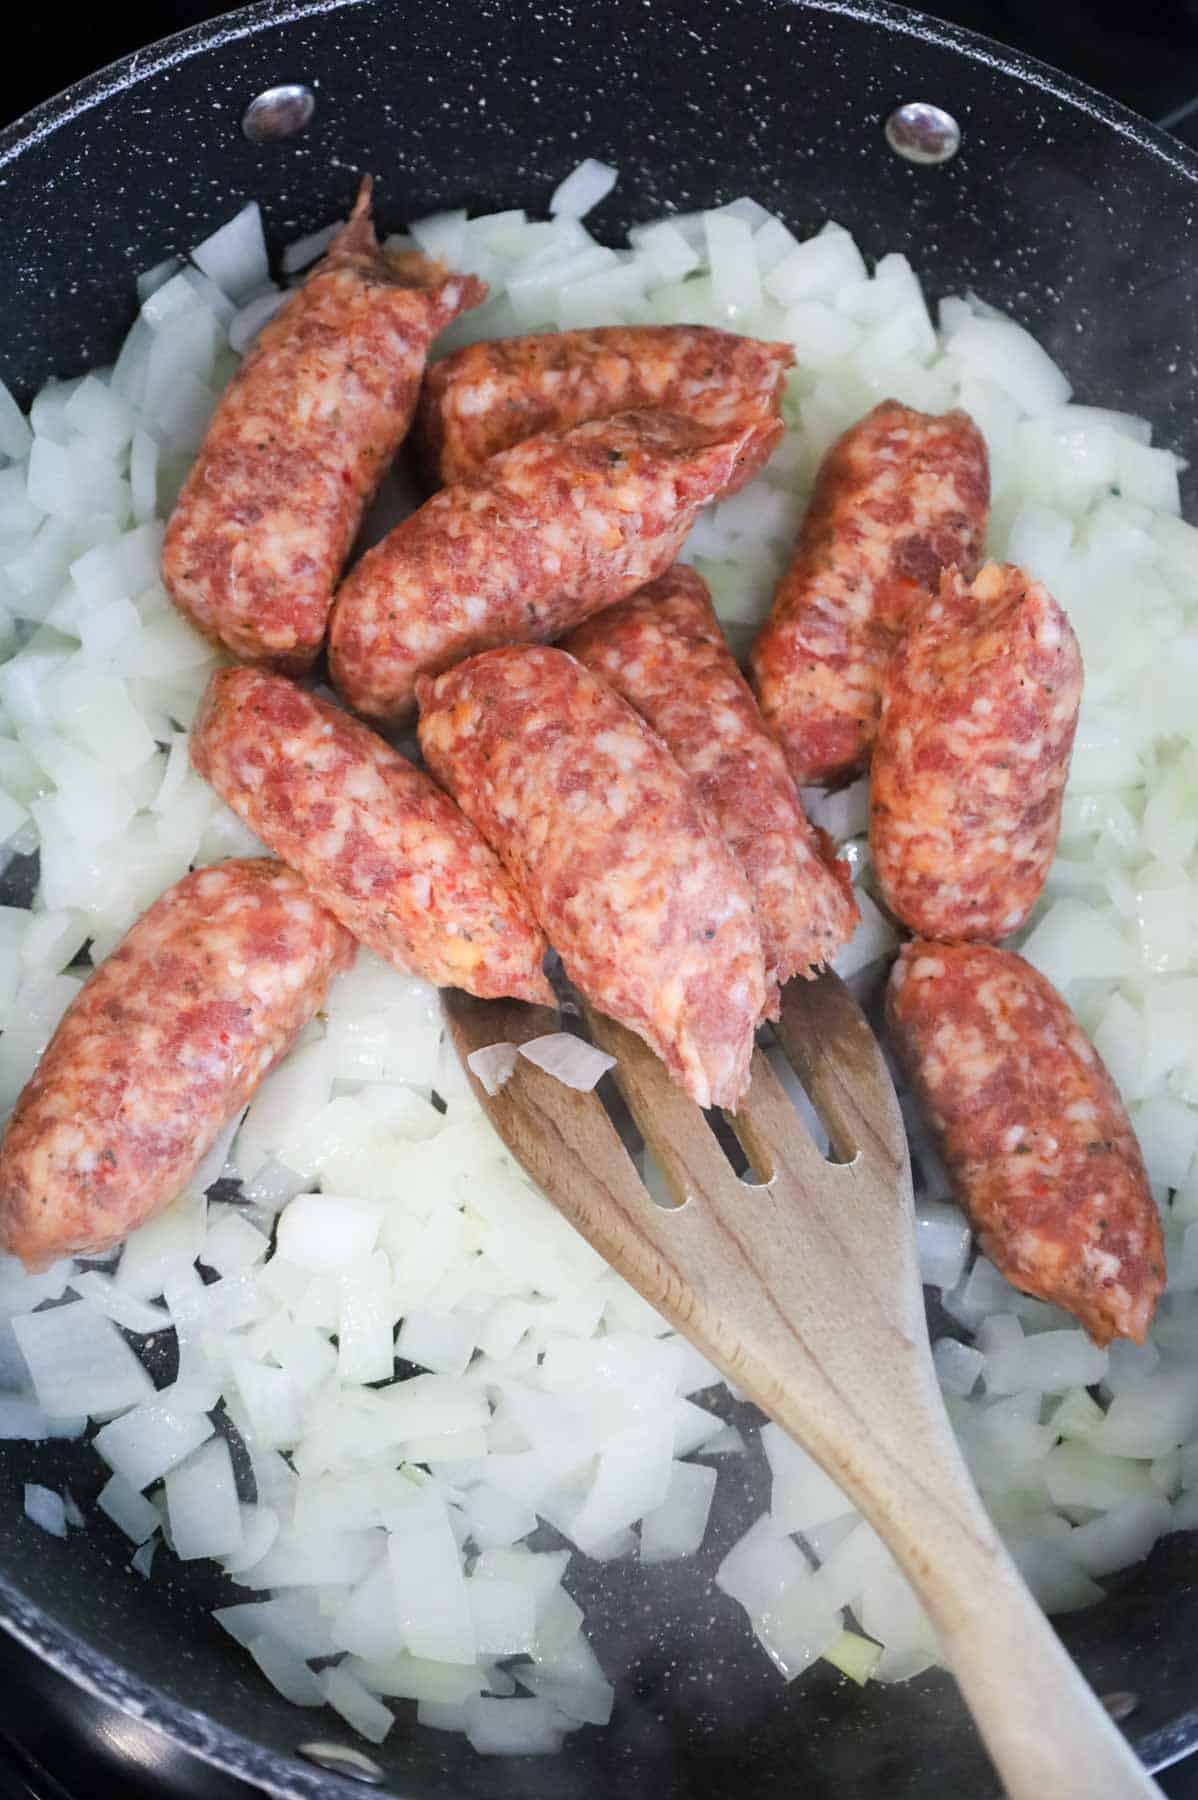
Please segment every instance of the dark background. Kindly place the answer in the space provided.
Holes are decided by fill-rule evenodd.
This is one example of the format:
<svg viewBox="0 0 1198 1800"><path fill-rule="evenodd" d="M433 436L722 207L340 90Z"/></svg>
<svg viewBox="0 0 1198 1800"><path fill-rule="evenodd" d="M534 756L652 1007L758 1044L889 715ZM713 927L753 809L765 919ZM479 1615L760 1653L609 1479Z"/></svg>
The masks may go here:
<svg viewBox="0 0 1198 1800"><path fill-rule="evenodd" d="M943 0L922 10L982 32L1066 70L1126 103L1198 149L1198 0ZM108 4L87 10L85 30L67 21L59 8L22 5L6 9L3 60L0 69L0 126L78 79L134 49L233 8L207 0L158 0L146 5ZM63 1717L67 1691L39 1676L16 1645L0 1639L0 1800L99 1800L120 1790L123 1800L162 1792L151 1771L126 1768L114 1779L113 1764L79 1762ZM1160 1778L1170 1800L1198 1800L1197 1757ZM99 1718L78 1719L80 1742L94 1744L105 1728ZM167 1776L172 1793L192 1790Z"/></svg>

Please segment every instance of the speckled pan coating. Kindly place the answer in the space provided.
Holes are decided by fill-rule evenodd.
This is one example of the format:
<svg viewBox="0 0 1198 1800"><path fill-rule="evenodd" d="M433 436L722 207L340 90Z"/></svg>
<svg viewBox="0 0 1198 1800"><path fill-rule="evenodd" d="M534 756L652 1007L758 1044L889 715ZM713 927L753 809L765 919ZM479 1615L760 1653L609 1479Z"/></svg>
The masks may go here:
<svg viewBox="0 0 1198 1800"><path fill-rule="evenodd" d="M369 502L411 424L429 344L459 312L483 299L486 289L474 277L453 275L420 254L380 250L371 221L367 180L352 215L315 270L259 333L217 407L169 522L162 552L162 579L177 606L205 633L241 659L300 673L312 663L321 645L335 585Z"/></svg>
<svg viewBox="0 0 1198 1800"><path fill-rule="evenodd" d="M1012 565L987 564L970 586L954 570L944 573L939 593L921 604L888 667L870 782L870 846L883 897L896 916L916 934L939 939L999 940L1020 928L1040 896L1055 849L1082 689L1082 661L1077 639L1063 610L1043 586Z"/></svg>
<svg viewBox="0 0 1198 1800"><path fill-rule="evenodd" d="M937 1137L959 1202L970 1217L986 1254L1013 1285L1074 1313L1097 1344L1122 1335L1142 1343L1166 1278L1160 1219L1126 1109L1098 1054L1060 996L1034 968L1015 953L985 945L947 945L918 941L906 944L891 975L886 1002L889 1034Z"/></svg>
<svg viewBox="0 0 1198 1800"><path fill-rule="evenodd" d="M453 353L430 368L421 395L416 431L426 469L439 484L455 483L478 471L490 457L531 436L636 408L657 407L687 415L716 433L726 433L747 417L758 416L762 425L756 443L747 444L731 493L755 475L776 444L782 384L795 356L792 348L701 326L661 325L578 330L475 343Z"/></svg>
<svg viewBox="0 0 1198 1800"><path fill-rule="evenodd" d="M794 974L812 975L851 937L859 918L846 865L828 862L804 811L780 749L765 729L755 701L726 644L704 582L694 569L679 564L632 598L595 616L561 644L638 710L691 779L747 875L757 909L769 982L782 984Z"/></svg>
<svg viewBox="0 0 1198 1800"><path fill-rule="evenodd" d="M329 630L329 665L336 686L354 710L373 720L401 724L412 714L418 675L439 673L464 657L503 643L551 641L592 613L636 590L671 565L700 508L733 483L745 455L759 451L760 420L741 421L723 436L668 411L633 411L523 441L487 464L478 474L437 494L361 558L338 592Z"/></svg>
<svg viewBox="0 0 1198 1800"><path fill-rule="evenodd" d="M541 968L546 943L525 902L515 891L494 854L455 803L423 773L368 728L279 675L243 667L215 672L193 724L190 743L193 764L265 844L305 878L315 895L359 941L386 960L440 986L457 986L482 997L509 996L552 1005L553 996Z"/></svg>
<svg viewBox="0 0 1198 1800"><path fill-rule="evenodd" d="M767 999L761 942L747 880L676 762L631 706L559 648L509 647L475 656L436 679L420 680L420 743L428 764L491 843L529 899L571 979L597 1008L643 1036L698 1105L735 1106L747 1085L755 1028Z"/></svg>
<svg viewBox="0 0 1198 1800"><path fill-rule="evenodd" d="M797 784L842 783L866 767L876 732L882 684L889 656L913 606L936 585L945 566L958 565L972 576L981 557L989 500L988 459L982 435L963 412L929 416L886 400L847 431L826 453L795 553L752 651L751 676L766 723L782 745Z"/></svg>
<svg viewBox="0 0 1198 1800"><path fill-rule="evenodd" d="M197 242L251 196L262 202L272 249L348 210L361 169L384 171L378 210L388 230L439 208L527 206L538 217L555 185L583 153L618 164L621 180L594 223L608 243L630 222L752 194L804 236L831 216L849 223L869 256L906 251L935 295L975 289L1018 316L1068 368L1080 397L1152 417L1158 439L1198 463L1198 310L1193 306L1192 247L1198 232L1195 155L1123 107L1018 53L886 0L711 3L697 18L693 0L589 9L545 0L528 32L514 37L511 0L437 1L400 11L391 0L263 0L112 65L0 134L5 230L0 236L0 373L27 400L42 381L110 361L135 311L132 273ZM946 1680L912 1681L884 1718L849 1683L827 1682L804 1715L763 1701L759 1656L738 1648L710 1679L711 1604L678 1567L640 1604L626 1562L578 1564L575 1589L604 1668L643 1671L621 1696L621 1800L725 1800L731 1785L782 1795L803 1775L911 1800L985 1791L992 1776L967 1715ZM96 1528L33 1558L19 1500L22 1476L60 1486L74 1478L65 1450L51 1444L8 1456L8 1503L0 1512L0 1608L6 1629L45 1665L69 1678L96 1739L106 1737L106 1701L123 1707L110 1739L145 1757L180 1795L203 1780L187 1752L289 1800L328 1800L330 1777L295 1754L299 1743L328 1731L241 1670L204 1610L228 1597L200 1563L176 1581L131 1582L119 1550ZM1194 1635L1175 1599L1195 1579L1193 1538L1174 1533L1098 1607L1057 1619L1063 1639L1099 1692L1131 1688L1140 1701L1126 1728L1150 1768L1172 1761L1198 1741L1192 1682ZM397 1732L370 1753L409 1800L469 1792L479 1764L464 1739L437 1732ZM889 154L879 127L899 93L945 103L965 124L963 153L943 169L918 171ZM508 1772L521 1800L594 1799L611 1787L609 1734L579 1732L559 1757ZM249 146L237 127L246 100L270 84L316 79L318 110L309 131L285 145ZM721 1475L712 1518L713 1544L725 1550L762 1512L761 1485ZM20 862L4 877L6 902L28 900ZM47 207L70 211L71 231L47 230ZM1162 1656L1163 1616L1179 1654ZM730 107L736 130L711 130Z"/></svg>
<svg viewBox="0 0 1198 1800"><path fill-rule="evenodd" d="M10 1118L0 1149L0 1243L34 1269L68 1254L103 1252L175 1199L222 1129L246 1103L321 1004L332 976L353 963L354 942L297 876L276 861L231 860L187 875L159 898L92 975L62 1019Z"/></svg>

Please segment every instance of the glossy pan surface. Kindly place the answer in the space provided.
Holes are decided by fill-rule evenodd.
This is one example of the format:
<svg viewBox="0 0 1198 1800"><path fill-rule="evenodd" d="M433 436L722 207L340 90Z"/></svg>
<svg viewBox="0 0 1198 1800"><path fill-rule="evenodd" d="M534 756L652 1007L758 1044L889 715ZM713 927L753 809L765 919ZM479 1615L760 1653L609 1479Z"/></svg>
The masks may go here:
<svg viewBox="0 0 1198 1800"><path fill-rule="evenodd" d="M834 0L619 0L510 6L510 0L318 0L318 4L257 6L137 54L53 100L0 137L0 374L26 399L50 373L68 375L111 355L134 313L133 276L259 198L274 248L346 210L362 168L378 174L380 215L389 228L441 206L542 208L557 181L587 153L618 164L622 180L594 219L601 236L663 209L710 205L749 192L805 234L830 216L850 225L866 252L907 251L933 297L971 286L1033 328L1072 376L1081 401L1126 406L1155 420L1158 438L1193 459L1198 451L1198 324L1193 267L1198 161L1129 113L1040 66L911 12ZM724 1800L735 1792L825 1800L918 1800L991 1795L995 1788L949 1678L939 1674L861 1694L823 1666L786 1689L710 1581L721 1554L767 1502L756 1466L721 1475L712 1536L694 1566L576 1565L576 1589L605 1667L620 1672L616 1716L608 1732L579 1731L558 1760L479 1760L463 1741L399 1724L380 1753L389 1791L408 1800ZM22 1517L23 1481L67 1482L85 1503L102 1484L101 1465L68 1446L7 1445L0 1463L0 1620L61 1670L233 1772L283 1795L360 1795L364 1790L294 1758L305 1740L347 1738L331 1714L301 1714L278 1699L207 1614L244 1591L163 1556L152 1584L128 1576L125 1541L99 1517L64 1544L35 1532ZM1127 1728L1154 1765L1198 1744L1196 1541L1176 1535L1116 1583L1106 1603L1062 1622L1065 1639L1099 1692L1132 1691L1138 1702ZM943 168L914 168L887 149L881 126L895 106L916 99L946 106L962 124L961 154ZM289 142L252 145L239 129L248 102L283 81L311 84L317 108L307 131Z"/></svg>

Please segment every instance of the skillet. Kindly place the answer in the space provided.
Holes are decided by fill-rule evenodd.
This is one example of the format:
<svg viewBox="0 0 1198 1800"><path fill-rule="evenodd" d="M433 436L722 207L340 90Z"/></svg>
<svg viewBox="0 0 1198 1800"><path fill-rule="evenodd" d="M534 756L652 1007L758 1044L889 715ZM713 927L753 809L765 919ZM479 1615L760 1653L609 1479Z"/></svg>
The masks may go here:
<svg viewBox="0 0 1198 1800"><path fill-rule="evenodd" d="M261 200L273 248L345 211L363 168L379 174L379 212L386 228L443 206L543 208L555 183L585 154L618 164L622 180L590 223L608 239L639 218L752 194L804 235L830 216L849 225L868 254L905 250L933 297L970 286L1029 325L1073 377L1079 400L1147 414L1161 440L1193 459L1198 451L1198 330L1193 253L1198 159L1113 102L1016 54L913 12L856 0L531 0L519 9L502 0L270 0L113 64L0 135L0 374L25 401L50 374L69 375L111 356L134 313L133 275L204 236L250 196ZM375 1759L401 1800L723 1800L740 1789L819 1800L906 1800L993 1795L994 1782L948 1676L935 1672L901 1688L851 1689L823 1665L786 1690L709 1584L720 1555L766 1503L749 1471L722 1479L712 1533L696 1567L580 1566L575 1586L604 1665L621 1672L613 1727L572 1735L560 1759L480 1762L462 1741L400 1724ZM23 1481L68 1482L85 1508L101 1484L101 1467L68 1446L9 1445L0 1465L0 1622L59 1672L241 1778L288 1797L361 1795L362 1788L295 1755L306 1742L347 1740L328 1715L301 1714L279 1699L207 1614L242 1593L201 1568L163 1560L149 1585L126 1574L127 1546L100 1516L65 1544L33 1532L20 1511ZM1104 1604L1062 1621L1063 1637L1097 1691L1135 1697L1127 1728L1149 1766L1160 1767L1198 1745L1196 1542L1174 1535L1118 1581ZM882 122L910 100L945 106L961 124L961 153L941 167L916 167L888 149ZM246 105L264 90L293 81L311 87L316 110L301 136L255 144L240 129ZM11 869L0 900L28 900L31 870Z"/></svg>

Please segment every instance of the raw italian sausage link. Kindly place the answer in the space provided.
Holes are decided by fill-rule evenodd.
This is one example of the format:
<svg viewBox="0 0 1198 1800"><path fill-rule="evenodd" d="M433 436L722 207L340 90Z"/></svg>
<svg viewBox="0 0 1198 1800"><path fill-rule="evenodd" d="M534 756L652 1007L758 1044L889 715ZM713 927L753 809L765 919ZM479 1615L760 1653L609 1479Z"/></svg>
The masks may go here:
<svg viewBox="0 0 1198 1800"><path fill-rule="evenodd" d="M414 252L398 254L378 248L370 218L370 181L366 181L350 219L313 273L262 329L218 406L169 522L162 557L163 580L177 606L205 633L241 659L298 672L309 666L320 648L336 583L369 502L410 425L430 342L459 312L485 298L486 287Z"/></svg>
<svg viewBox="0 0 1198 1800"><path fill-rule="evenodd" d="M510 647L481 654L420 685L420 740L428 764L490 841L525 892L570 978L597 1007L642 1036L699 1105L735 1106L747 1085L754 1030L767 998L761 944L747 881L677 763L634 710L572 657L558 649Z"/></svg>
<svg viewBox="0 0 1198 1800"><path fill-rule="evenodd" d="M671 412L632 412L527 440L490 461L479 474L436 495L363 556L337 595L330 628L330 666L337 686L353 709L372 719L399 723L412 714L417 675L438 673L464 657L502 643L552 640L604 605L617 602L671 565L700 507L727 489L758 429L752 421L721 437Z"/></svg>
<svg viewBox="0 0 1198 1800"><path fill-rule="evenodd" d="M877 877L889 908L916 934L939 939L999 939L1023 924L1040 894L1054 853L1082 686L1081 653L1068 619L1044 587L1013 566L987 564L970 586L955 570L943 574L939 594L921 603L888 667L871 773L870 845Z"/></svg>
<svg viewBox="0 0 1198 1800"><path fill-rule="evenodd" d="M60 1022L33 1076L19 1097L0 1146L0 1242L33 1269L66 1255L103 1252L174 1200L224 1127L243 1106L323 1001L331 978L354 960L354 942L294 873L272 860L232 860L188 875L155 902L91 976Z"/></svg>
<svg viewBox="0 0 1198 1800"><path fill-rule="evenodd" d="M388 961L443 986L458 986L485 998L505 995L552 1004L552 994L541 968L546 943L530 911L475 828L444 791L369 729L280 676L245 667L215 672L191 731L193 764L265 844L302 875L318 899L357 939Z"/></svg>
<svg viewBox="0 0 1198 1800"><path fill-rule="evenodd" d="M960 411L932 417L886 400L843 435L824 457L795 553L751 654L751 677L767 724L783 748L797 784L840 784L866 767L877 727L882 683L891 649L917 599L936 588L942 569L956 564L971 578L981 558L989 504L988 461L984 441L969 417Z"/></svg>
<svg viewBox="0 0 1198 1800"><path fill-rule="evenodd" d="M435 484L455 483L475 474L489 458L536 434L564 429L625 410L654 407L680 413L723 435L742 419L756 414L759 434L745 449L731 492L757 473L782 433L779 411L782 384L793 359L792 348L700 326L662 325L578 330L469 344L431 367L424 384L416 428L426 469Z"/></svg>
<svg viewBox="0 0 1198 1800"><path fill-rule="evenodd" d="M1121 1335L1142 1343L1166 1279L1161 1224L1136 1140L1116 1086L1064 1001L1032 966L1012 952L984 945L947 945L916 941L904 947L889 980L887 1015L890 1036L940 1144L959 1201L978 1232L983 1250L1013 1284L1074 1314L1099 1345Z"/></svg>
<svg viewBox="0 0 1198 1800"><path fill-rule="evenodd" d="M604 610L567 637L561 645L623 696L656 732L694 784L747 875L757 910L769 981L781 984L795 974L811 975L851 937L859 916L851 890L830 868L804 812L780 748L767 733L754 700L727 647L704 582L693 569L680 564L625 602Z"/></svg>

